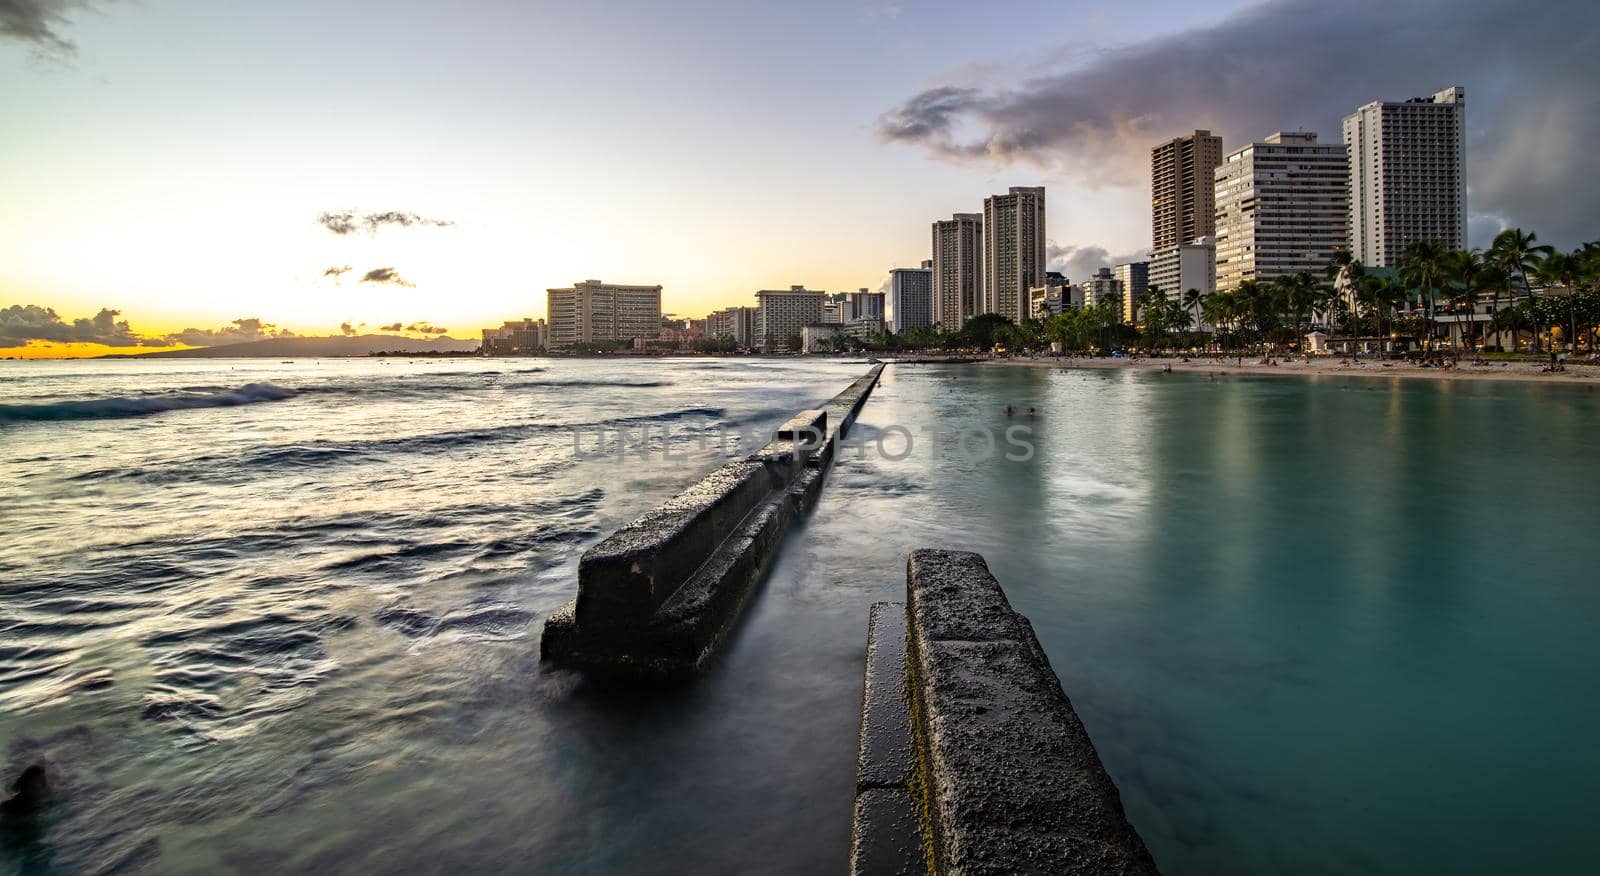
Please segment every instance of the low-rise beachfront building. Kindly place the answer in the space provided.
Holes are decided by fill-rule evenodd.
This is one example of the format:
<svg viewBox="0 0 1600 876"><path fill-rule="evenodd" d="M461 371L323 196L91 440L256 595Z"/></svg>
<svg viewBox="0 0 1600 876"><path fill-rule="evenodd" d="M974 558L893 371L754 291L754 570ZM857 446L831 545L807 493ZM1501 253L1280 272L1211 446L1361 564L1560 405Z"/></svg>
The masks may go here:
<svg viewBox="0 0 1600 876"><path fill-rule="evenodd" d="M885 333L886 325L882 317L866 317L841 324L817 323L801 327L802 351L809 353L830 352L833 338L842 337L864 342Z"/></svg>

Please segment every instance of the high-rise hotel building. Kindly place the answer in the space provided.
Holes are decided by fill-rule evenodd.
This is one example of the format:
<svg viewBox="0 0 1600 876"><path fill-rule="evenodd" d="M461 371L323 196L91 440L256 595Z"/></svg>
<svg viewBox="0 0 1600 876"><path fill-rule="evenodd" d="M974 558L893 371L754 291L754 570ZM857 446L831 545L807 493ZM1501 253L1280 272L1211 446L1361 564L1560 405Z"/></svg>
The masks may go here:
<svg viewBox="0 0 1600 876"><path fill-rule="evenodd" d="M568 348L578 343L601 342L626 342L636 338L655 338L661 331L661 285L643 286L612 284L592 279L576 283L573 287L547 289L548 342L550 349Z"/></svg>
<svg viewBox="0 0 1600 876"><path fill-rule="evenodd" d="M1406 246L1415 241L1439 241L1452 251L1466 248L1466 193L1464 183L1464 88L1451 87L1426 98L1415 98L1401 102L1378 101L1364 105L1343 120L1343 139L1349 150L1351 184L1350 245L1353 256L1369 266L1395 267Z"/></svg>
<svg viewBox="0 0 1600 876"><path fill-rule="evenodd" d="M1045 188L1041 187L1010 187L1008 194L985 197L983 220L984 230L983 297L977 306L977 313L996 313L1016 323L1029 315L1029 289L1044 284L1046 265Z"/></svg>
<svg viewBox="0 0 1600 876"><path fill-rule="evenodd" d="M924 260L920 268L896 268L891 270L888 306L891 332L900 333L909 328L929 326L933 324L932 307L932 260Z"/></svg>
<svg viewBox="0 0 1600 876"><path fill-rule="evenodd" d="M747 306L735 306L714 311L708 315L706 333L717 339L730 338L741 348L752 349L756 346L756 308Z"/></svg>
<svg viewBox="0 0 1600 876"><path fill-rule="evenodd" d="M780 349L791 349L791 339L802 337L804 327L823 322L824 306L829 298L825 292L809 290L798 284L786 290L762 290L755 293L758 303L756 311L756 346L764 351L770 352Z"/></svg>
<svg viewBox="0 0 1600 876"><path fill-rule="evenodd" d="M968 319L980 313L983 293L983 215L971 213L957 213L948 220L936 220L932 226L932 319L945 330L959 331Z"/></svg>
<svg viewBox="0 0 1600 876"><path fill-rule="evenodd" d="M1222 161L1222 139L1206 130L1196 130L1189 134L1159 144L1151 149L1152 211L1152 253L1159 253L1215 234L1214 170Z"/></svg>
<svg viewBox="0 0 1600 876"><path fill-rule="evenodd" d="M1233 152L1215 171L1216 233L1216 291L1231 291L1247 280L1266 280L1308 270L1320 276L1335 250L1347 244L1350 178L1345 144L1318 144L1315 133L1278 133Z"/></svg>

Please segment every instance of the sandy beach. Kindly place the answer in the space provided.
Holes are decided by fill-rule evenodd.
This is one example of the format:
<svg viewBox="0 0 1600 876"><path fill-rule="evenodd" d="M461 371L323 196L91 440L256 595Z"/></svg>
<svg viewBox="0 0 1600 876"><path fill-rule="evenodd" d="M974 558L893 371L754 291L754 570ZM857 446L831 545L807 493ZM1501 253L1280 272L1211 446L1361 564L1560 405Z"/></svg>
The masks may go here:
<svg viewBox="0 0 1600 876"><path fill-rule="evenodd" d="M1032 367L1160 370L1168 366L1174 372L1241 373L1267 375L1316 375L1447 380L1488 380L1583 384L1592 386L1600 382L1600 365L1569 362L1565 371L1553 373L1541 371L1541 365L1526 362L1496 363L1478 366L1463 364L1455 368L1424 368L1411 363L1362 360L1358 363L1340 358L1316 357L1308 361L1276 358L1277 365L1261 364L1261 357L1227 358L1192 358L1187 361L1177 358L1107 358L1046 356L1037 358L998 358L987 360L986 364Z"/></svg>

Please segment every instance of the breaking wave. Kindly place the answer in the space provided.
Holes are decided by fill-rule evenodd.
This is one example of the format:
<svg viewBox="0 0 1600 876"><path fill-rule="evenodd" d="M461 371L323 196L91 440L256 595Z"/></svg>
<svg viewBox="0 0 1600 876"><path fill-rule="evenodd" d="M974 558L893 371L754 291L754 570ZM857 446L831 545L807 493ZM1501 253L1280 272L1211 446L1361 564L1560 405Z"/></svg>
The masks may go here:
<svg viewBox="0 0 1600 876"><path fill-rule="evenodd" d="M115 419L145 416L168 411L237 406L288 399L298 394L295 390L268 383L250 383L235 389L211 392L176 392L136 397L125 396L21 405L0 405L0 422L57 421L87 419Z"/></svg>

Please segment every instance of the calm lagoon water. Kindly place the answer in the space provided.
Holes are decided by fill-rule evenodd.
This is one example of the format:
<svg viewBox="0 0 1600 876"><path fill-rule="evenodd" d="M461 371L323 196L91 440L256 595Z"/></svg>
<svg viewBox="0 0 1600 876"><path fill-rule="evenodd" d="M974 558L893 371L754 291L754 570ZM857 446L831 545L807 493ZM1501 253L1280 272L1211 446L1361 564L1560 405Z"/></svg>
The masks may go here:
<svg viewBox="0 0 1600 876"><path fill-rule="evenodd" d="M715 444L672 462L573 458L570 426L603 423L767 428L834 393L865 366L838 362L342 361L280 363L170 361L0 364L0 754L8 776L41 756L57 771L62 796L39 831L3 837L0 871L77 872L121 865L167 872L264 871L839 872L845 867L867 605L902 596L904 554L924 544L980 550L1034 626L1159 862L1168 873L1588 871L1600 848L1590 822L1600 760L1592 741L1600 710L1590 693L1600 660L1593 534L1600 531L1600 391L1531 385L1178 375L979 366L891 366L857 427L898 455L912 432L909 456L841 458L816 512L791 538L723 660L702 680L661 690L597 685L537 663L539 620L571 597L582 549L720 463ZM923 429L1035 429L1033 459L976 461ZM1005 404L1040 414L1006 418Z"/></svg>

